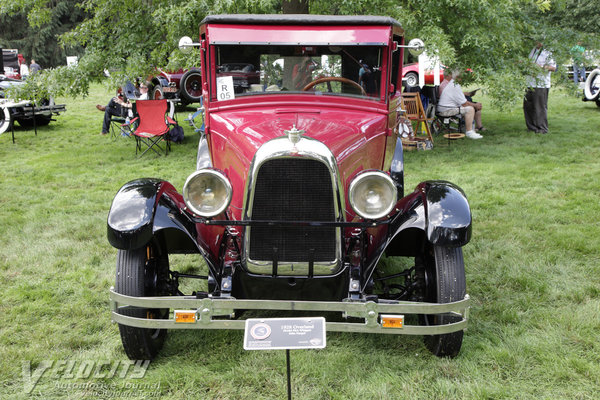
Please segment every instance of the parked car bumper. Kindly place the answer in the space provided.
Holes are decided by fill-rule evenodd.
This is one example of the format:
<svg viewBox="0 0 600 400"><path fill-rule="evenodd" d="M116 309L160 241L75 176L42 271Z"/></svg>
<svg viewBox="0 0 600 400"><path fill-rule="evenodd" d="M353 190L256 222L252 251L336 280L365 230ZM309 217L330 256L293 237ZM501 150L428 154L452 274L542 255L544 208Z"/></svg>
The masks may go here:
<svg viewBox="0 0 600 400"><path fill-rule="evenodd" d="M216 329L243 330L245 326L245 319L222 319L235 317L236 310L268 310L318 312L341 312L343 316L365 320L362 322L327 322L326 327L327 331L415 335L440 335L464 330L467 326L470 299L468 294L463 300L449 303L432 303L401 301L372 302L352 301L332 302L277 300L240 300L233 298L197 298L192 296L172 297L133 297L116 293L112 287L109 294L112 313L112 321L124 325L142 328L165 329ZM388 328L383 326L381 319L382 315L402 316L403 321L405 315L439 314L450 313L461 318L455 322L432 326L411 325L408 320L399 328ZM191 322L176 322L172 312L169 319L160 319L138 318L119 314L119 308L137 307L154 309L167 308L173 310L184 310L188 313L193 313L194 317Z"/></svg>

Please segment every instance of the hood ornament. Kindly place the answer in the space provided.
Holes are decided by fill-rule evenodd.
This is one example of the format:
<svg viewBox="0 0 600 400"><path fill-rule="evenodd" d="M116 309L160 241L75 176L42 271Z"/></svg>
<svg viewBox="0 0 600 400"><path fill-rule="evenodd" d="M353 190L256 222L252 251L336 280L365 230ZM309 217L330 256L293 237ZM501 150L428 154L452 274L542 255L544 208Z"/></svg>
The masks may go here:
<svg viewBox="0 0 600 400"><path fill-rule="evenodd" d="M305 132L304 130L298 130L294 124L291 130L284 130L284 135L285 133L294 146L300 141L302 136Z"/></svg>

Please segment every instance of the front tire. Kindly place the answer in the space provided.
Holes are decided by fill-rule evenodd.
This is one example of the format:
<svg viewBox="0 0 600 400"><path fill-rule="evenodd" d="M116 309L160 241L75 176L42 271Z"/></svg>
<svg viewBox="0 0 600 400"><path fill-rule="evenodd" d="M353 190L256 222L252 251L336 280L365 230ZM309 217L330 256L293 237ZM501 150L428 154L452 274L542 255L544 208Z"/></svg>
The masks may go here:
<svg viewBox="0 0 600 400"><path fill-rule="evenodd" d="M159 254L157 246L149 245L135 250L119 250L117 255L116 278L115 289L117 293L135 297L154 296L165 294L160 290L161 282L165 280L165 274L168 274L168 256ZM133 360L153 360L163 346L167 331L163 329L150 329L133 327L119 324L119 329L123 347L128 357ZM121 314L138 318L165 319L169 316L169 309L148 309L131 307L120 311Z"/></svg>
<svg viewBox="0 0 600 400"><path fill-rule="evenodd" d="M462 248L433 245L428 250L424 256L423 262L426 276L426 298L428 302L447 303L462 300L466 294L466 281ZM424 341L427 348L435 355L439 357L456 357L462 347L463 331L446 334L425 336ZM425 315L424 320L425 325L441 325L460 321L461 317L450 314L439 314L435 315Z"/></svg>

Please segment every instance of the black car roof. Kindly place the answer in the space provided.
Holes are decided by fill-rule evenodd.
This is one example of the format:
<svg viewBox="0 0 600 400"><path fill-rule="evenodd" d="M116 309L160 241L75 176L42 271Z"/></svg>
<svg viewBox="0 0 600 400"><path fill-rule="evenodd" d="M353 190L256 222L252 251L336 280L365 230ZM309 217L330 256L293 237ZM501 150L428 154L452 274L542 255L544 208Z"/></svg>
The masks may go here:
<svg viewBox="0 0 600 400"><path fill-rule="evenodd" d="M384 25L401 27L400 23L393 18L384 16L353 16L331 15L293 14L218 14L206 16L200 24L205 24L209 23L216 24L235 24L258 25L355 25Z"/></svg>

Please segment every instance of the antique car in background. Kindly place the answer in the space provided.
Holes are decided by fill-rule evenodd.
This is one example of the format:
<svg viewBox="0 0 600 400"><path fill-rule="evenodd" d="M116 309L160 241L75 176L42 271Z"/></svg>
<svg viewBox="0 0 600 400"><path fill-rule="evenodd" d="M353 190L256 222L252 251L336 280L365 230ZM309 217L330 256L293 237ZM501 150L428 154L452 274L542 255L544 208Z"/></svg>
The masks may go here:
<svg viewBox="0 0 600 400"><path fill-rule="evenodd" d="M245 91L250 89L252 85L260 84L260 72L256 70L254 65L249 63L226 63L217 67L217 77L226 76L230 76L233 78L233 82L235 93L242 93Z"/></svg>
<svg viewBox="0 0 600 400"><path fill-rule="evenodd" d="M421 48L422 44L404 44L404 30L394 18L373 16L265 15L210 15L201 22L199 44L182 37L181 48L200 47L206 132L200 139L195 171L189 175L180 194L170 182L154 178L136 179L125 184L115 196L108 215L107 234L110 244L117 248L116 284L110 291L112 319L118 323L124 350L131 359L149 359L155 357L163 344L167 329L244 329L246 311L255 316L267 311L288 317L300 312L327 317L326 331L423 335L428 349L438 356L457 356L461 347L469 308L462 249L471 239L471 211L463 190L451 183L439 180L420 182L413 192L405 193L403 151L398 127L404 122L400 105L403 51ZM235 77L219 67L228 64L252 64L261 81L243 90L234 89ZM197 267L184 266L178 254L197 254Z"/></svg>
<svg viewBox="0 0 600 400"><path fill-rule="evenodd" d="M200 69L194 68L187 70L180 69L176 71L170 71L158 68L156 74L147 79L152 85L149 91L149 95L152 99L171 98L179 98L184 105L192 103L198 103L202 94Z"/></svg>
<svg viewBox="0 0 600 400"><path fill-rule="evenodd" d="M25 85L24 81L13 79L0 75L0 135L11 128L15 121L25 128L41 126L47 125L51 122L54 115L58 115L66 110L65 105L55 105L53 98L47 98L37 102L28 100L16 100L10 99L6 92L12 87L16 86Z"/></svg>
<svg viewBox="0 0 600 400"><path fill-rule="evenodd" d="M411 63L403 66L403 79L406 86L410 88L415 87L419 85L419 63ZM434 71L432 65L426 64L424 71L424 79L426 85L433 85L435 81L435 76ZM443 81L444 66L440 64L439 75L439 82Z"/></svg>
<svg viewBox="0 0 600 400"><path fill-rule="evenodd" d="M583 95L582 101L594 101L599 108L600 106L600 68L596 68L589 73L584 84Z"/></svg>

